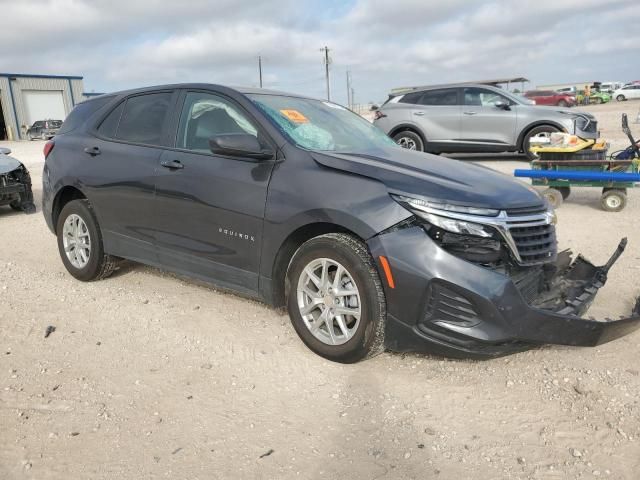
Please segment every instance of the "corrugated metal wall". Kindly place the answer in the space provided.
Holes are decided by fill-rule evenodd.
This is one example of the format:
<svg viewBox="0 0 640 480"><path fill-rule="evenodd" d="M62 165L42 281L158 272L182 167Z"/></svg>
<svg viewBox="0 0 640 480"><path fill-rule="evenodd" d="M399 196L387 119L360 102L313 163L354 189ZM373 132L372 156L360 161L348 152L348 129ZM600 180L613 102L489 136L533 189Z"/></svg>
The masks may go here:
<svg viewBox="0 0 640 480"><path fill-rule="evenodd" d="M45 77L44 78L15 76L15 77L0 76L0 99L7 129L11 130L14 140L23 139L27 120L26 109L22 92L24 90L53 91L62 91L65 110L67 116L74 106L84 100L83 94L84 90L82 79L74 78L67 78Z"/></svg>

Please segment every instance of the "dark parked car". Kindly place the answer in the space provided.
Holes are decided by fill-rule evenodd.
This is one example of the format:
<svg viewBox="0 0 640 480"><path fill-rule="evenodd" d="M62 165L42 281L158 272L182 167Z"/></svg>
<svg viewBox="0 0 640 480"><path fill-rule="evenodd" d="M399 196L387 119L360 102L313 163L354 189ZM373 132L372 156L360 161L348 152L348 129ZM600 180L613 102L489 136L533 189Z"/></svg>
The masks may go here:
<svg viewBox="0 0 640 480"><path fill-rule="evenodd" d="M13 210L22 211L26 213L35 213L35 208L32 191L30 175L26 167L20 161L15 158L10 156L11 150L0 146L0 206L9 205Z"/></svg>
<svg viewBox="0 0 640 480"><path fill-rule="evenodd" d="M43 212L49 228L56 234L61 259L70 274L83 282L108 277L122 258L157 266L209 282L277 306L287 306L294 328L309 348L332 361L355 362L388 348L397 351L426 351L455 356L490 357L526 349L538 344L599 345L639 328L640 315L608 323L580 319L618 256L600 268L579 257L571 266L568 252L557 253L554 216L535 189L484 167L402 149L369 122L335 103L256 89L236 89L206 84L187 84L132 90L86 101L74 109L53 141L47 143L43 182Z"/></svg>
<svg viewBox="0 0 640 480"><path fill-rule="evenodd" d="M568 93L564 93L547 90L533 90L525 93L524 96L529 99L534 100L536 105L542 105L564 107L576 106L576 100L575 96Z"/></svg>
<svg viewBox="0 0 640 480"><path fill-rule="evenodd" d="M63 122L60 120L42 120L40 121L36 121L27 131L27 136L29 140L40 139L45 140L53 138L57 133Z"/></svg>

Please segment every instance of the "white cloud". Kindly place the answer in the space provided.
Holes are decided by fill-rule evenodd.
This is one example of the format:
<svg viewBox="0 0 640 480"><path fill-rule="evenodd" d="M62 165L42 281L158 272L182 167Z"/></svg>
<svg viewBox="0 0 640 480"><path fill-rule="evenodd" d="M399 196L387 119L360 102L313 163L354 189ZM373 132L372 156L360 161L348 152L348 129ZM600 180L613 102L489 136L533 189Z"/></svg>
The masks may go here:
<svg viewBox="0 0 640 480"><path fill-rule="evenodd" d="M351 68L358 99L383 99L390 88L401 85L440 83L500 76L527 76L537 84L572 80L627 79L640 77L638 63L630 60L637 55L639 40L635 32L640 13L635 0L558 0L470 2L466 0L435 2L420 0L358 0L350 7L341 4L287 0L191 0L187 2L167 2L163 0L21 0L0 0L3 21L0 37L3 71L84 75L86 88L105 91L144 85L190 81L206 81L234 84L257 85L257 55L263 55L265 85L320 96L324 92L323 70L320 46L331 47L333 87L339 101L345 101L344 72ZM601 55L584 63L586 54Z"/></svg>

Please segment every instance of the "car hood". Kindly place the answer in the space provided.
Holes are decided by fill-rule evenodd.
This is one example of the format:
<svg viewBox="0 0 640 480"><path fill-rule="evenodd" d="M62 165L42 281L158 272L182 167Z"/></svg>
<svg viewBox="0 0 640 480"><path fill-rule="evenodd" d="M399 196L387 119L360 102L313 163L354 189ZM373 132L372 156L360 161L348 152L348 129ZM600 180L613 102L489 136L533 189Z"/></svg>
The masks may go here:
<svg viewBox="0 0 640 480"><path fill-rule="evenodd" d="M0 155L0 174L4 174L15 170L21 166L21 162L14 158L6 155Z"/></svg>
<svg viewBox="0 0 640 480"><path fill-rule="evenodd" d="M520 105L518 109L533 109L530 111L539 113L540 115L543 111L545 116L556 116L562 118L569 118L577 116L582 116L587 118L590 120L596 120L595 116L590 113L578 109L572 108L563 108L555 106L529 105Z"/></svg>
<svg viewBox="0 0 640 480"><path fill-rule="evenodd" d="M453 159L405 149L398 147L388 147L360 153L312 152L312 157L320 164L326 167L348 172L378 180L385 184L390 193L418 196L436 201L459 205L498 209L504 209L530 207L544 207L545 203L535 190L514 178L468 161L464 162Z"/></svg>

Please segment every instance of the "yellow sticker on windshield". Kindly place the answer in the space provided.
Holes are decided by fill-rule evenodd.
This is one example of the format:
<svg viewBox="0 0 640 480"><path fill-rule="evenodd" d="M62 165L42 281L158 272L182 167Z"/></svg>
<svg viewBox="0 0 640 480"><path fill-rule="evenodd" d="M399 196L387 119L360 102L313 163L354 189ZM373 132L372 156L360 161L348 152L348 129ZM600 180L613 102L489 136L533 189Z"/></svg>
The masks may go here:
<svg viewBox="0 0 640 480"><path fill-rule="evenodd" d="M309 121L303 114L296 110L288 109L283 109L279 111L287 118L292 121L296 123L308 123Z"/></svg>

